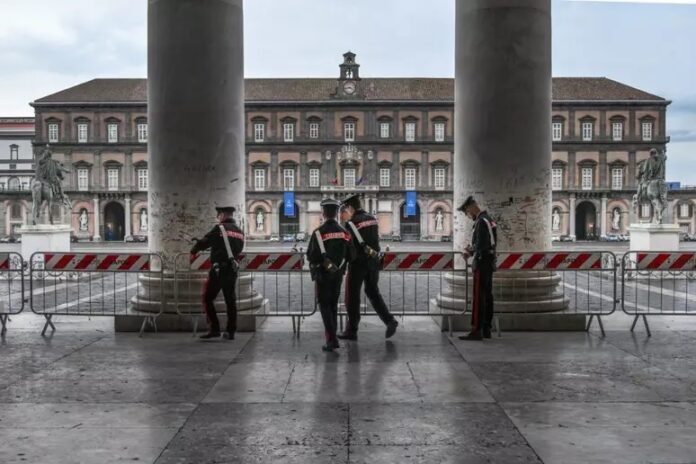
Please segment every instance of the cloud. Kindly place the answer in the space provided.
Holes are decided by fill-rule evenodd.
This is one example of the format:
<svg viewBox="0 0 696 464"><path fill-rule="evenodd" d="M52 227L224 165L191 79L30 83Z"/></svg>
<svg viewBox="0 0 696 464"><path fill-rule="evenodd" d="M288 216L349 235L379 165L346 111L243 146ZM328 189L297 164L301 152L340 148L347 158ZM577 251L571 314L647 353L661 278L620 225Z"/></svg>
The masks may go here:
<svg viewBox="0 0 696 464"><path fill-rule="evenodd" d="M668 134L672 142L678 143L679 142L696 142L696 130L688 130L681 129L677 130L672 130L668 132Z"/></svg>
<svg viewBox="0 0 696 464"><path fill-rule="evenodd" d="M564 0L570 2L577 2L600 3L629 3L652 4L657 4L661 5L668 4L696 5L696 0Z"/></svg>

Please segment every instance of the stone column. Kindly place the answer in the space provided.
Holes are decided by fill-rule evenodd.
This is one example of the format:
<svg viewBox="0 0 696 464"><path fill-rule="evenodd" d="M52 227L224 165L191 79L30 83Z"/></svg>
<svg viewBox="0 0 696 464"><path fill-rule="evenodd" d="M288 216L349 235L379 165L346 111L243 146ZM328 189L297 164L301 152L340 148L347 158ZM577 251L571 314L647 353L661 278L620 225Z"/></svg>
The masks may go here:
<svg viewBox="0 0 696 464"><path fill-rule="evenodd" d="M100 204L99 199L96 195L93 199L93 207L94 211L93 216L93 220L94 230L93 241L101 241L100 232Z"/></svg>
<svg viewBox="0 0 696 464"><path fill-rule="evenodd" d="M575 236L576 221L576 214L575 210L576 204L576 196L574 192L569 195L569 230L568 235Z"/></svg>
<svg viewBox="0 0 696 464"><path fill-rule="evenodd" d="M538 251L551 249L551 194L550 181L551 159L551 133L549 126L551 119L551 0L468 0L456 2L455 63L455 108L454 207L458 207L470 194L498 221L498 251ZM496 312L531 312L560 310L568 304L557 287L560 277L547 272L534 273L509 271L496 273L494 284ZM440 307L462 308L461 287L467 284L461 275L449 276L453 288L439 296ZM471 221L461 215L454 223L453 247L460 252L471 239Z"/></svg>
<svg viewBox="0 0 696 464"><path fill-rule="evenodd" d="M125 200L125 227L124 240L128 239L132 237L132 227L131 225L132 219L131 200L130 195L126 195Z"/></svg>
<svg viewBox="0 0 696 464"><path fill-rule="evenodd" d="M601 200L600 215L601 213L600 222L600 237L603 235L607 235L607 195L605 194L601 196Z"/></svg>
<svg viewBox="0 0 696 464"><path fill-rule="evenodd" d="M174 280L171 274L176 254L187 253L191 246L190 238L204 235L215 222L215 206L235 206L237 222L245 229L245 160L243 36L243 0L151 0L148 4L148 112L149 134L149 226L148 233L150 252L162 254L165 273L164 292L157 292L158 281L141 278L141 292L135 303L136 310L151 311L159 309L159 303L153 295L164 295L167 302L173 301ZM251 277L243 275L239 279L238 306L240 310L260 307L264 298L250 290ZM200 293L204 275L200 274L199 286L188 285L184 295L179 291L180 308L189 313L200 313ZM174 312L174 306L167 306L165 313ZM217 309L223 311L224 304Z"/></svg>
<svg viewBox="0 0 696 464"><path fill-rule="evenodd" d="M397 200L392 202L393 206L393 222L392 226L393 230L393 235L400 235L400 214L399 201Z"/></svg>

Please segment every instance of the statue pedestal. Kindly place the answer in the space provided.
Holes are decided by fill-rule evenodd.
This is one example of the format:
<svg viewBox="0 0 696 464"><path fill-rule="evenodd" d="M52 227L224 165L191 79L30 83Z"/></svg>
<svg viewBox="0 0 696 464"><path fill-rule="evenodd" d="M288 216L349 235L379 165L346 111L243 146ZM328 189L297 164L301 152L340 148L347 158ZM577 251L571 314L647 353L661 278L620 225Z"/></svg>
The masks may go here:
<svg viewBox="0 0 696 464"><path fill-rule="evenodd" d="M630 251L678 251L680 242L679 240L680 230L678 225L674 224L633 224L629 227L630 235Z"/></svg>
<svg viewBox="0 0 696 464"><path fill-rule="evenodd" d="M21 247L21 256L28 263L33 253L38 252L70 252L70 244L71 226L66 224L58 224L54 225L27 225L20 228L19 232L22 238Z"/></svg>

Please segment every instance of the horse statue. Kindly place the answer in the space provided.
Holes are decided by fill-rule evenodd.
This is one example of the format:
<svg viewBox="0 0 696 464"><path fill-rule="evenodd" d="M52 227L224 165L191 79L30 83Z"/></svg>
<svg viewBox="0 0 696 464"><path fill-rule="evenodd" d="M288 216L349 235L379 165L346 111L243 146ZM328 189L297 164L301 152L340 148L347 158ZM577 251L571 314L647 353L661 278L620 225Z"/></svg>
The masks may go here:
<svg viewBox="0 0 696 464"><path fill-rule="evenodd" d="M638 216L640 204L648 203L652 205L652 213L651 222L658 224L662 224L663 220L663 215L667 202L667 186L665 180L665 174L666 156L664 151L660 153L655 149L651 149L649 158L640 162L637 175L638 185L637 193L632 198L632 206L634 211Z"/></svg>
<svg viewBox="0 0 696 464"><path fill-rule="evenodd" d="M37 165L35 176L31 183L32 198L33 202L32 223L35 226L40 216L44 203L47 203L49 220L50 224L54 224L53 219L53 207L57 200L60 205L69 211L73 208L67 195L63 191L61 183L64 178L64 173L70 173L60 163L52 158L51 152L47 147Z"/></svg>

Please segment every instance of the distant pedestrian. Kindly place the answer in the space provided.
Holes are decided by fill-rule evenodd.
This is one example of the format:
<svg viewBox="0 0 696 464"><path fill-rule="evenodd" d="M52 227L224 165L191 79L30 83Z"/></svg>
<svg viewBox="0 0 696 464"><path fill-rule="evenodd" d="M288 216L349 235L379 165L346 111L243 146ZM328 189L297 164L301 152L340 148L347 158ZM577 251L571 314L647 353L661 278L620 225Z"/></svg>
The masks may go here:
<svg viewBox="0 0 696 464"><path fill-rule="evenodd" d="M471 325L471 331L466 335L458 337L462 340L481 340L485 338L491 338L491 329L494 310L494 305L492 287L493 274L496 268L497 224L486 211L482 211L474 198L470 195L458 209L474 221L472 239L471 244L467 246L463 254L466 259L472 258L473 280L473 299Z"/></svg>

